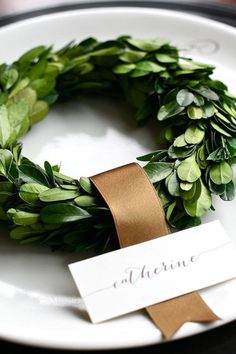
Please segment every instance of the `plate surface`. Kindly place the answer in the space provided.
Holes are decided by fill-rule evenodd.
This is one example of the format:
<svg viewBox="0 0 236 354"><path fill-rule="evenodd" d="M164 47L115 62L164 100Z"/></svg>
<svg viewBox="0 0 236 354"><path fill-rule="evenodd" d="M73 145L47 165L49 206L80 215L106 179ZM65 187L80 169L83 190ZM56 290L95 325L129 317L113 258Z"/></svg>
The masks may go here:
<svg viewBox="0 0 236 354"><path fill-rule="evenodd" d="M76 289L66 264L80 259L78 254L51 253L49 250L35 246L22 246L9 239L1 227L0 250L0 337L14 341L48 347L74 349L97 349L129 347L160 343L162 338L160 333L142 310L102 324L94 325L90 323L84 307L77 294ZM4 27L0 31L0 54L1 62L11 62L28 49L40 44L61 46L73 39L81 40L89 36L95 36L101 40L114 38L122 34L129 34L136 37L159 37L168 39L174 44L183 49L183 54L216 65L215 77L226 82L232 91L236 93L235 70L235 53L236 30L226 25L198 17L164 10L124 7L83 10L47 15ZM54 164L61 163L61 172L76 177L90 175L123 164L134 161L136 157L155 148L155 129L151 126L142 129L136 128L129 111L126 107L119 107L112 101L84 99L79 102L61 105L52 110L46 120L40 123L23 139L24 147L24 155L41 164L46 159ZM236 318L236 280L201 291L202 297L223 320L207 325L187 323L178 332L174 338L179 338L197 333L225 323ZM215 206L217 212L209 212L204 221L220 219L232 239L236 244L236 218L232 215L236 207L236 201L226 203L216 199Z"/></svg>

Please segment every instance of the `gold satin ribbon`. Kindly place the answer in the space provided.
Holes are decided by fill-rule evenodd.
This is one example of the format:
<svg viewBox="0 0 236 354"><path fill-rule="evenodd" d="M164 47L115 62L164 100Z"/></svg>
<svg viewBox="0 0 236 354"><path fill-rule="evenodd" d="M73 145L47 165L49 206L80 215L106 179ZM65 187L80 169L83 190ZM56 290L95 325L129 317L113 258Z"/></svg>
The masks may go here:
<svg viewBox="0 0 236 354"><path fill-rule="evenodd" d="M156 238L171 233L165 221L165 217L161 203L155 190L144 170L136 162L95 175L90 178L108 205L112 213L119 241L121 247L125 247ZM159 327L165 338L169 338L186 322L209 322L219 319L206 304L198 293L194 292L157 304L149 306L146 309L153 322Z"/></svg>

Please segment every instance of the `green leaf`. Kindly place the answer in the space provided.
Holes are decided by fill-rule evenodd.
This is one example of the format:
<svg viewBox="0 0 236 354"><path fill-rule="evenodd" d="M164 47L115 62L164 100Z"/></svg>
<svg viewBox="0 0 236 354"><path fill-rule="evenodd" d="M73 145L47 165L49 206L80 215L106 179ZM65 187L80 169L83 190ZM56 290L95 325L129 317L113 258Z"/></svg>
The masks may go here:
<svg viewBox="0 0 236 354"><path fill-rule="evenodd" d="M218 132L223 135L227 137L231 137L231 134L230 134L223 129L221 127L211 120L210 123L213 128Z"/></svg>
<svg viewBox="0 0 236 354"><path fill-rule="evenodd" d="M39 242L43 240L43 235L39 235L37 236L31 236L20 241L21 244L23 245L32 243Z"/></svg>
<svg viewBox="0 0 236 354"><path fill-rule="evenodd" d="M212 90L209 87L201 86L197 88L194 88L194 91L198 93L204 97L210 100L219 100L219 96Z"/></svg>
<svg viewBox="0 0 236 354"><path fill-rule="evenodd" d="M213 182L209 177L208 179L208 183L209 191L212 193L216 195L222 195L225 191L225 184L218 184L218 185Z"/></svg>
<svg viewBox="0 0 236 354"><path fill-rule="evenodd" d="M219 162L223 160L227 160L230 156L229 152L228 151L225 147L220 147L214 151L208 155L210 156L207 157L207 161L210 161Z"/></svg>
<svg viewBox="0 0 236 354"><path fill-rule="evenodd" d="M19 76L18 72L15 68L11 68L11 67L5 70L1 76L0 74L0 81L3 86L5 90L9 90L16 82Z"/></svg>
<svg viewBox="0 0 236 354"><path fill-rule="evenodd" d="M172 144L168 150L168 156L172 159L181 159L186 158L190 156L194 153L195 149L195 147L194 145L190 146L188 145L185 147L174 147Z"/></svg>
<svg viewBox="0 0 236 354"><path fill-rule="evenodd" d="M146 53L141 51L127 50L125 53L120 56L119 55L119 59L125 62L130 63L134 63L142 59L143 59L146 54Z"/></svg>
<svg viewBox="0 0 236 354"><path fill-rule="evenodd" d="M189 157L181 162L177 169L177 173L179 178L183 181L186 181L191 183L196 181L201 175L201 172L199 167L195 159L195 155L193 155Z"/></svg>
<svg viewBox="0 0 236 354"><path fill-rule="evenodd" d="M188 190L182 191L181 196L183 199L184 200L188 200L194 202L196 202L200 196L202 187L200 179L197 180L197 181L191 184L192 186L192 188Z"/></svg>
<svg viewBox="0 0 236 354"><path fill-rule="evenodd" d="M39 195L39 199L43 202L50 202L61 201L70 200L75 198L79 195L78 191L70 190L64 190L58 187L55 187L42 192Z"/></svg>
<svg viewBox="0 0 236 354"><path fill-rule="evenodd" d="M110 47L108 48L107 48L96 50L95 51L90 53L91 58L92 57L103 56L113 56L121 54L124 51L121 48L117 47Z"/></svg>
<svg viewBox="0 0 236 354"><path fill-rule="evenodd" d="M216 80L212 80L208 82L209 87L220 91L227 91L227 87L223 82Z"/></svg>
<svg viewBox="0 0 236 354"><path fill-rule="evenodd" d="M231 104L227 104L224 100L223 102L223 107L226 112L233 117L236 118L236 114L235 103L231 102L229 103Z"/></svg>
<svg viewBox="0 0 236 354"><path fill-rule="evenodd" d="M78 185L63 184L61 184L60 187L64 190L71 190L78 191Z"/></svg>
<svg viewBox="0 0 236 354"><path fill-rule="evenodd" d="M120 65L116 65L113 69L113 72L116 74L124 74L128 73L136 68L135 64L118 64Z"/></svg>
<svg viewBox="0 0 236 354"><path fill-rule="evenodd" d="M205 169L207 166L208 165L206 157L206 151L205 144L200 145L197 151L196 160L198 164L201 169Z"/></svg>
<svg viewBox="0 0 236 354"><path fill-rule="evenodd" d="M145 60L141 61L136 64L136 69L142 71L157 73L162 71L165 70L165 67L161 66L158 64L151 61Z"/></svg>
<svg viewBox="0 0 236 354"><path fill-rule="evenodd" d="M31 225L37 223L39 220L39 214L35 213L32 213L24 211L18 210L12 208L10 209L9 209L7 213L8 215L16 225L24 225L22 226Z"/></svg>
<svg viewBox="0 0 236 354"><path fill-rule="evenodd" d="M212 166L211 166L209 174L211 179L214 183L218 185L223 184L227 184L232 180L233 174L231 166L225 161L223 161L219 163Z"/></svg>
<svg viewBox="0 0 236 354"><path fill-rule="evenodd" d="M0 149L0 174L5 175L3 176L9 177L9 175L13 160L13 156L12 154L9 150L5 149Z"/></svg>
<svg viewBox="0 0 236 354"><path fill-rule="evenodd" d="M16 164L18 165L20 163L22 155L21 156L22 149L22 145L18 143L18 144L15 145L12 150L13 158Z"/></svg>
<svg viewBox="0 0 236 354"><path fill-rule="evenodd" d="M47 224L58 224L72 222L78 221L83 219L90 218L91 216L88 212L76 206L65 203L59 203L57 204L51 204L43 208L40 215L42 221Z"/></svg>
<svg viewBox="0 0 236 354"><path fill-rule="evenodd" d="M28 51L21 56L18 61L18 62L21 66L29 63L33 61L41 55L46 49L46 47L44 46L39 46L34 48L33 48Z"/></svg>
<svg viewBox="0 0 236 354"><path fill-rule="evenodd" d="M215 114L217 117L218 118L222 121L230 125L231 124L230 120L221 113L218 111L217 110Z"/></svg>
<svg viewBox="0 0 236 354"><path fill-rule="evenodd" d="M172 196L176 197L180 196L180 184L177 175L176 171L174 171L173 174L168 177L167 186L168 191Z"/></svg>
<svg viewBox="0 0 236 354"><path fill-rule="evenodd" d="M192 119L201 119L203 116L203 112L201 108L196 106L191 105L191 106L188 107L187 112L189 118Z"/></svg>
<svg viewBox="0 0 236 354"><path fill-rule="evenodd" d="M33 107L29 119L30 117L30 124L32 125L38 122L44 118L48 113L49 109L47 102L40 100L38 101L37 101Z"/></svg>
<svg viewBox="0 0 236 354"><path fill-rule="evenodd" d="M194 96L194 101L193 101L196 106L203 106L205 102L204 98L201 96L195 93Z"/></svg>
<svg viewBox="0 0 236 354"><path fill-rule="evenodd" d="M53 168L48 161L45 161L44 164L44 169L50 184L51 184L51 185L56 187L57 186L54 175L53 170ZM76 190L78 188L77 186Z"/></svg>
<svg viewBox="0 0 236 354"><path fill-rule="evenodd" d="M158 182L164 179L168 176L170 175L173 170L173 165L172 163L162 162L152 162L143 167L148 176L151 182L154 183Z"/></svg>
<svg viewBox="0 0 236 354"><path fill-rule="evenodd" d="M41 233L42 232L36 231L34 231L29 225L27 226L20 226L16 227L10 232L10 236L11 238L16 240L21 241L25 239L34 236L32 235L37 235Z"/></svg>
<svg viewBox="0 0 236 354"><path fill-rule="evenodd" d="M205 64L195 61L192 60L194 59L184 58L180 58L186 62L181 61L179 65L184 71L194 72L196 70L201 70L206 69L204 70L210 69L212 71L213 68L214 70L214 67L210 65ZM200 88L199 86L198 88Z"/></svg>
<svg viewBox="0 0 236 354"><path fill-rule="evenodd" d="M184 107L188 106L192 103L194 99L194 95L189 91L186 89L181 89L178 93L176 97L177 102L180 106L184 106Z"/></svg>
<svg viewBox="0 0 236 354"><path fill-rule="evenodd" d="M74 182L74 179L59 172L54 170L53 168L53 172L54 176L64 181L70 182Z"/></svg>
<svg viewBox="0 0 236 354"><path fill-rule="evenodd" d="M26 88L22 90L15 95L13 96L11 100L16 103L20 101L24 102L27 106L28 107L28 111L29 113L32 109L35 103L36 103L37 97L35 90L29 87L26 87Z"/></svg>
<svg viewBox="0 0 236 354"><path fill-rule="evenodd" d="M200 217L208 210L209 210L212 204L211 196L208 190L202 182L201 180L201 192L199 198L195 201L194 202L190 199L191 200L185 200L183 201L184 207L188 215L195 217L195 216Z"/></svg>
<svg viewBox="0 0 236 354"><path fill-rule="evenodd" d="M150 52L155 51L162 47L163 45L167 43L166 41L162 40L143 39L137 39L129 38L128 37L127 42L133 46L146 52Z"/></svg>
<svg viewBox="0 0 236 354"><path fill-rule="evenodd" d="M185 141L189 144L199 144L203 139L205 135L205 132L197 127L196 125L190 125L185 132L184 137Z"/></svg>
<svg viewBox="0 0 236 354"><path fill-rule="evenodd" d="M31 82L31 87L36 91L38 98L42 98L48 95L54 88L56 83L54 78L50 76L48 76L46 77L37 79Z"/></svg>
<svg viewBox="0 0 236 354"><path fill-rule="evenodd" d="M193 203L193 199L194 197L196 192L196 188L194 184L193 184L192 188L188 191L182 191L181 196L183 200L191 200ZM196 200L198 199L197 197Z"/></svg>
<svg viewBox="0 0 236 354"><path fill-rule="evenodd" d="M230 147L236 151L236 137L231 137L227 139L227 142Z"/></svg>
<svg viewBox="0 0 236 354"><path fill-rule="evenodd" d="M0 145L2 148L6 147L11 136L11 128L8 117L8 111L6 106L5 105L1 105L0 108Z"/></svg>
<svg viewBox="0 0 236 354"><path fill-rule="evenodd" d="M129 76L132 78L136 78L149 75L149 72L147 71L135 69L133 71L129 73Z"/></svg>
<svg viewBox="0 0 236 354"><path fill-rule="evenodd" d="M186 191L190 191L192 189L193 185L193 183L185 182L181 182L180 185L181 190Z"/></svg>
<svg viewBox="0 0 236 354"><path fill-rule="evenodd" d="M181 135L177 137L174 141L173 146L176 147L183 147L187 145L187 143L185 139L185 135L183 134L181 134Z"/></svg>
<svg viewBox="0 0 236 354"><path fill-rule="evenodd" d="M224 193L220 195L221 199L223 199L225 201L232 201L234 199L235 195L235 189L233 181L229 182L229 183L225 185L225 189Z"/></svg>
<svg viewBox="0 0 236 354"><path fill-rule="evenodd" d="M137 160L142 161L150 161L152 162L157 161L161 159L166 156L166 150L158 150L144 155L142 156L137 157Z"/></svg>
<svg viewBox="0 0 236 354"><path fill-rule="evenodd" d="M161 121L165 120L169 118L177 115L182 112L185 108L178 105L176 101L172 101L166 104L161 106L158 112L157 119Z"/></svg>
<svg viewBox="0 0 236 354"><path fill-rule="evenodd" d="M174 129L173 128L168 126L169 127L165 128L164 133L165 140L171 143L173 142L175 137L174 133Z"/></svg>
<svg viewBox="0 0 236 354"><path fill-rule="evenodd" d="M28 117L29 109L25 101L24 100L20 100L16 102L13 101L9 103L8 108L9 120L11 127L15 130L16 134L15 138L17 139L18 138L25 134L28 130L30 126L29 118ZM12 144L15 141L11 141Z"/></svg>
<svg viewBox="0 0 236 354"><path fill-rule="evenodd" d="M159 54L155 54L155 58L158 59L156 60L162 63L176 63L178 61L178 57L177 56L175 57L167 54L157 53Z"/></svg>
<svg viewBox="0 0 236 354"><path fill-rule="evenodd" d="M27 77L32 81L41 77L45 73L47 65L47 59L44 57L43 56L36 64L35 62L33 66L29 67L31 68L27 71Z"/></svg>
<svg viewBox="0 0 236 354"><path fill-rule="evenodd" d="M2 92L0 88L0 106L7 103L7 101L9 97L8 93L6 92Z"/></svg>
<svg viewBox="0 0 236 354"><path fill-rule="evenodd" d="M82 195L84 196L80 196L76 198L75 198L74 202L79 206L82 207L88 207L98 205L97 197L96 199L95 197L88 195Z"/></svg>
<svg viewBox="0 0 236 354"><path fill-rule="evenodd" d="M85 177L81 177L79 181L80 185L84 191L88 193L89 194L94 194L94 188L89 178Z"/></svg>
<svg viewBox="0 0 236 354"><path fill-rule="evenodd" d="M166 213L166 218L170 225L172 224L171 222L171 218L176 208L176 202L172 202L168 207Z"/></svg>
<svg viewBox="0 0 236 354"><path fill-rule="evenodd" d="M43 185L48 186L48 181L46 176L40 168L35 165L23 164L22 163L20 167L19 165L19 169L21 173L20 175L24 182L31 183L39 183Z"/></svg>
<svg viewBox="0 0 236 354"><path fill-rule="evenodd" d="M40 201L39 198L39 194L49 189L45 186L41 184L35 183L25 183L27 184L23 184L20 188L19 195L22 200L29 204L36 204Z"/></svg>
<svg viewBox="0 0 236 354"><path fill-rule="evenodd" d="M12 88L10 95L9 93L9 98L11 98L19 92L28 86L30 82L29 78L23 78L23 79L17 82L13 89Z"/></svg>
<svg viewBox="0 0 236 354"><path fill-rule="evenodd" d="M202 107L203 113L203 118L209 118L213 116L216 112L216 110L214 106L211 102L206 102L204 106Z"/></svg>

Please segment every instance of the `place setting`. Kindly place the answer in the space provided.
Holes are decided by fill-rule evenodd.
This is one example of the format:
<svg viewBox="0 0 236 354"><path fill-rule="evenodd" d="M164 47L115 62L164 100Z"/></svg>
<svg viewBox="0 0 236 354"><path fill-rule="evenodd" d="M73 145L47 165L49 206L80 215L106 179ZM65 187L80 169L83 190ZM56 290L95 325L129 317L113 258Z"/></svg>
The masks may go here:
<svg viewBox="0 0 236 354"><path fill-rule="evenodd" d="M111 2L89 6L85 4L52 10L27 18L8 19L0 29L0 225L2 236L0 242L0 339L20 345L57 350L102 350L158 348L185 339L226 327L236 318L235 296L236 292L235 207L236 116L235 49L236 30L232 26L176 9L165 9L137 3L122 6Z"/></svg>

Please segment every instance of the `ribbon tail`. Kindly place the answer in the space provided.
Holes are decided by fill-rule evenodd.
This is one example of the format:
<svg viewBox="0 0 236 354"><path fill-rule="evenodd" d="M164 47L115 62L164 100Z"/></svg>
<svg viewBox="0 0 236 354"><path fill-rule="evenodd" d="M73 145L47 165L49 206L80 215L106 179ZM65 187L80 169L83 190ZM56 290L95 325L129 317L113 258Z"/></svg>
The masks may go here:
<svg viewBox="0 0 236 354"><path fill-rule="evenodd" d="M178 329L186 322L209 322L217 320L221 320L208 306L197 292L193 292L161 303L149 306L146 309L149 315L155 324L161 331L164 337L167 339L173 336Z"/></svg>

